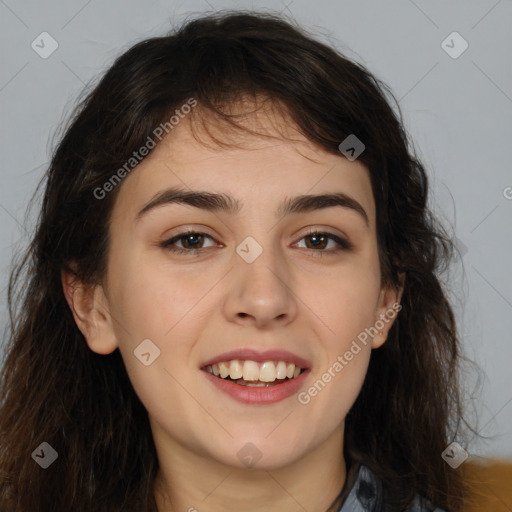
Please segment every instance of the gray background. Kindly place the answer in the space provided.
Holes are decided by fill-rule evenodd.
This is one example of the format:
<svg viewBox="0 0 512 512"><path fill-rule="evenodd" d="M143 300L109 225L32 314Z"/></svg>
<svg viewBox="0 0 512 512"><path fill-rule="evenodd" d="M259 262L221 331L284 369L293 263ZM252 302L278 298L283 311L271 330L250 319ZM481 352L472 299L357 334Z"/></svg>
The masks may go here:
<svg viewBox="0 0 512 512"><path fill-rule="evenodd" d="M512 457L512 280L511 263L512 176L510 158L512 134L512 0L409 1L303 0L234 1L108 0L29 1L0 0L0 32L3 60L0 76L0 94L2 154L0 203L1 267L0 322L7 327L6 286L12 256L25 245L33 222L25 216L27 204L48 162L56 129L66 117L85 84L108 66L115 56L139 40L164 33L187 16L225 8L250 8L286 13L355 60L360 61L390 86L403 109L405 124L431 177L431 207L456 239L461 254L446 278L457 314L466 355L483 369L479 374L469 374L464 380L479 430L491 439L470 438L464 446L472 457L487 456ZM44 60L30 45L43 32L47 32L59 43L56 51ZM440 44L455 30L469 43L469 48L455 59ZM460 41L451 37L446 42L452 54L462 48Z"/></svg>

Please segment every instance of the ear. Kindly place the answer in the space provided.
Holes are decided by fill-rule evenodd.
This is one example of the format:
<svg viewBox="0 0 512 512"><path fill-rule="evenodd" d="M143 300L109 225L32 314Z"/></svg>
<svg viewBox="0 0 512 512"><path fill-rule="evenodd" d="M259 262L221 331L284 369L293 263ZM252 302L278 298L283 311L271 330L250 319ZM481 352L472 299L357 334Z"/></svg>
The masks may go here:
<svg viewBox="0 0 512 512"><path fill-rule="evenodd" d="M400 273L400 283L397 289L391 286L382 288L376 310L376 314L374 324L375 328L379 331L372 339L372 348L378 348L383 345L394 322L401 309L400 303L405 283L405 273Z"/></svg>
<svg viewBox="0 0 512 512"><path fill-rule="evenodd" d="M108 307L108 303L103 290L103 287L99 285L86 285L79 280L76 275L63 270L61 274L61 278L64 294L67 302L71 310L77 326L84 336L89 347L93 351L100 354L108 354L114 351L118 346L118 342L114 332L112 320Z"/></svg>

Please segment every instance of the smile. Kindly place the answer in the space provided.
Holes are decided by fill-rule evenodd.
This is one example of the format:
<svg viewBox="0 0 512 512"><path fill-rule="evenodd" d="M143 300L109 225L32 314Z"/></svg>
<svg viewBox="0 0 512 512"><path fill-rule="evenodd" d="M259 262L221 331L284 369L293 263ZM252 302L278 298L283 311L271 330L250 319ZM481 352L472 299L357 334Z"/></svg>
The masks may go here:
<svg viewBox="0 0 512 512"><path fill-rule="evenodd" d="M205 371L219 378L241 385L252 387L266 387L273 386L298 377L305 369L297 366L293 363L285 361L265 361L261 363L251 360L242 361L237 359L228 361L224 361L204 367Z"/></svg>

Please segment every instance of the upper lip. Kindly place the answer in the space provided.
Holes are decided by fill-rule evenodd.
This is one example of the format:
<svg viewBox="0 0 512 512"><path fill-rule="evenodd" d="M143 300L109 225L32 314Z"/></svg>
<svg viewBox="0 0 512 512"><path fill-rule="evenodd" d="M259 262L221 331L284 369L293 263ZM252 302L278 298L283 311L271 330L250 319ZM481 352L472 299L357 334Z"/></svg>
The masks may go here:
<svg viewBox="0 0 512 512"><path fill-rule="evenodd" d="M242 349L242 348L223 353L215 357L204 362L201 367L204 367L222 362L234 360L251 360L256 362L277 361L283 361L293 363L297 366L306 369L310 368L310 362L299 356L288 351L282 350L270 350L262 352L254 349Z"/></svg>

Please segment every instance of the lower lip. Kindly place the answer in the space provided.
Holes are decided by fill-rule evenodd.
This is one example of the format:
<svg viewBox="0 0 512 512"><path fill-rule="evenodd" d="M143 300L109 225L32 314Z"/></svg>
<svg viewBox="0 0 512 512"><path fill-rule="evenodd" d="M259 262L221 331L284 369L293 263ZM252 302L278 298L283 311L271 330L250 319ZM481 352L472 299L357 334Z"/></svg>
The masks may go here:
<svg viewBox="0 0 512 512"><path fill-rule="evenodd" d="M297 377L286 381L282 383L267 387L251 387L234 383L235 382L224 380L204 370L203 371L207 379L221 391L238 401L246 404L263 405L275 403L279 402L297 393L302 386L310 370L306 370Z"/></svg>

